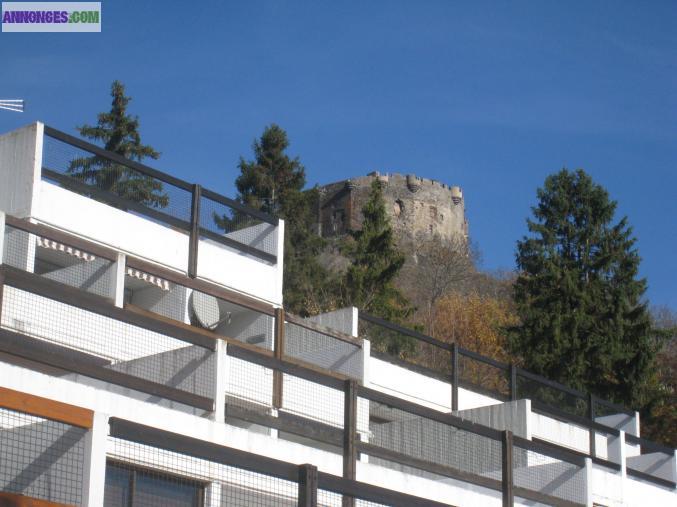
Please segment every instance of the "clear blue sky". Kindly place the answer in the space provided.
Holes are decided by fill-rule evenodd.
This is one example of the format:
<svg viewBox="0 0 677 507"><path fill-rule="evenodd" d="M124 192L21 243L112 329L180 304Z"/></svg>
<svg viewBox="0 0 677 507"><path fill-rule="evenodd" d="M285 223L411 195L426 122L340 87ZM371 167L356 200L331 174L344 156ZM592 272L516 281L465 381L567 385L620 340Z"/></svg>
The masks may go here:
<svg viewBox="0 0 677 507"><path fill-rule="evenodd" d="M619 212L633 224L652 303L677 307L677 2L556 2L398 1L214 2L131 2L104 1L102 34L0 34L0 98L26 98L28 111L22 115L0 111L0 133L38 119L73 134L75 125L94 122L96 113L109 108L109 85L115 78L123 81L133 99L131 110L141 118L143 140L163 152L154 166L232 196L238 156L249 156L251 141L273 121L287 130L292 142L291 153L300 155L311 183L325 183L372 171L412 173L464 187L471 234L483 253L484 269L513 269L515 241L526 232L525 220L546 175L561 168L584 168L619 201Z"/></svg>

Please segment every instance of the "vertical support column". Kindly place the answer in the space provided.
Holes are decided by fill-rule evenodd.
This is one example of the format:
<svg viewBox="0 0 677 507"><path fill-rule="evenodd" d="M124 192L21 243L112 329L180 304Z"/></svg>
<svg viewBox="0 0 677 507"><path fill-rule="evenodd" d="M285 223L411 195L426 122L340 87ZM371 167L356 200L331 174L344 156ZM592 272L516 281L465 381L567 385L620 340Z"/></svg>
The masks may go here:
<svg viewBox="0 0 677 507"><path fill-rule="evenodd" d="M309 464L299 465L298 490L298 507L317 507L317 497L318 475L317 467Z"/></svg>
<svg viewBox="0 0 677 507"><path fill-rule="evenodd" d="M589 429L589 453L591 457L596 457L596 434L595 429L591 426ZM588 396L588 417L593 425L595 421L595 411L594 407L595 403L595 398L591 392Z"/></svg>
<svg viewBox="0 0 677 507"><path fill-rule="evenodd" d="M621 466L620 472L621 482L621 501L624 506L626 502L626 494L628 486L627 483L627 450L625 438L625 432L621 430L619 433L618 442L618 448L619 454L618 458Z"/></svg>
<svg viewBox="0 0 677 507"><path fill-rule="evenodd" d="M357 432L357 381L350 379L345 381L344 390L344 422L343 445L343 478L351 480L356 480L357 454L356 444ZM354 498L344 496L342 506L345 507L354 507Z"/></svg>
<svg viewBox="0 0 677 507"><path fill-rule="evenodd" d="M192 278L197 278L198 249L199 243L199 224L200 212L201 190L201 186L196 183L193 187L191 209L191 218L189 244L188 267L188 276Z"/></svg>
<svg viewBox="0 0 677 507"><path fill-rule="evenodd" d="M0 212L0 265L3 264L4 246L5 219L5 213L1 211Z"/></svg>
<svg viewBox="0 0 677 507"><path fill-rule="evenodd" d="M109 433L108 420L108 415L103 413L95 412L93 418L93 423L92 427L88 432L85 438L85 454L83 466L83 473L82 498L84 507L97 507L103 505L104 501L105 477L106 469L107 438Z"/></svg>
<svg viewBox="0 0 677 507"><path fill-rule="evenodd" d="M217 482L211 482L207 487L205 493L205 507L220 507L223 505L222 496L222 485Z"/></svg>
<svg viewBox="0 0 677 507"><path fill-rule="evenodd" d="M5 222L5 214L0 210L0 267L3 263L4 242ZM2 310L4 287L4 273L0 270L0 321L2 316Z"/></svg>
<svg viewBox="0 0 677 507"><path fill-rule="evenodd" d="M126 255L122 253L118 253L114 271L114 275L115 279L113 285L114 292L113 297L115 306L121 308L124 306L124 293L126 270Z"/></svg>
<svg viewBox="0 0 677 507"><path fill-rule="evenodd" d="M513 507L514 503L513 482L513 435L511 431L505 430L502 434L502 503L503 507Z"/></svg>
<svg viewBox="0 0 677 507"><path fill-rule="evenodd" d="M452 398L451 403L452 411L459 411L459 360L458 355L459 355L457 343L453 343L451 353L451 378Z"/></svg>
<svg viewBox="0 0 677 507"><path fill-rule="evenodd" d="M509 376L510 390L510 397L511 401L517 401L517 370L515 364L511 363L509 368L509 372L510 378Z"/></svg>
<svg viewBox="0 0 677 507"><path fill-rule="evenodd" d="M274 357L281 360L283 358L285 345L285 326L284 328L285 317L284 308L275 308L275 315L274 342ZM281 409L283 404L283 376L282 372L275 370L273 373L273 408L277 410Z"/></svg>
<svg viewBox="0 0 677 507"><path fill-rule="evenodd" d="M593 482L592 471L592 459L588 456L585 460L585 489L586 507L593 507L593 501L592 486Z"/></svg>
<svg viewBox="0 0 677 507"><path fill-rule="evenodd" d="M227 380L226 358L227 350L227 343L219 338L216 343L215 358L215 366L214 370L215 374L214 383L214 411L212 415L212 420L223 423L225 420L225 403Z"/></svg>

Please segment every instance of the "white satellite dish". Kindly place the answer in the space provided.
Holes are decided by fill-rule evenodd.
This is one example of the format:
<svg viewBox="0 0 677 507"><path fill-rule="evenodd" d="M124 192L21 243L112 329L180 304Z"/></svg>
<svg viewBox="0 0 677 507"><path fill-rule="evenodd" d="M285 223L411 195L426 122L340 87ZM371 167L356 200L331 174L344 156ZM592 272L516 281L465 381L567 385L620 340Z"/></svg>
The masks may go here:
<svg viewBox="0 0 677 507"><path fill-rule="evenodd" d="M190 300L191 309L194 316L200 326L209 330L213 330L221 324L225 322L230 323L231 316L231 312L226 312L222 318L217 297L212 296L198 291L193 291Z"/></svg>

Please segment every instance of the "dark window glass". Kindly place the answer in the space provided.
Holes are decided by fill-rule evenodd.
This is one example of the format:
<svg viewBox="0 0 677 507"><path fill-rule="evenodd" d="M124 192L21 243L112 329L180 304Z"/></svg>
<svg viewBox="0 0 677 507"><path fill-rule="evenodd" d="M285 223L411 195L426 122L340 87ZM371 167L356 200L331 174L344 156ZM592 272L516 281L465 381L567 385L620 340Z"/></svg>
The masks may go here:
<svg viewBox="0 0 677 507"><path fill-rule="evenodd" d="M113 465L109 463L106 468L104 503L104 507L128 507L130 500L130 488L132 476L132 471Z"/></svg>
<svg viewBox="0 0 677 507"><path fill-rule="evenodd" d="M201 507L203 486L198 483L158 472L157 473L145 470L136 470L132 467L109 463L107 463L104 502L104 507Z"/></svg>

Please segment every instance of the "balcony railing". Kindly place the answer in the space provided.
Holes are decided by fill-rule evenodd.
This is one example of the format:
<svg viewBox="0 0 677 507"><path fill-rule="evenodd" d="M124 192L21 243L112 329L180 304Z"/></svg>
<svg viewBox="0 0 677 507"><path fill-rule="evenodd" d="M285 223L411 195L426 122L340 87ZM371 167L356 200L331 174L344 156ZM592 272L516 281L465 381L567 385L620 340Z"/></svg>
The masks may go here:
<svg viewBox="0 0 677 507"><path fill-rule="evenodd" d="M42 178L71 191L125 211L184 232L189 236L189 250L187 271L191 277L196 277L200 238L220 244L273 264L277 262L277 233L278 219L250 208L222 195L118 155L45 125L42 167Z"/></svg>
<svg viewBox="0 0 677 507"><path fill-rule="evenodd" d="M361 341L290 315L261 302L198 279L193 279L128 256L123 267L116 252L46 227L7 217L4 238L1 296L0 351L31 361L118 386L144 399L200 414L220 412L225 421L269 427L302 442L315 442L343 456L345 479L354 480L359 454L369 455L371 463L428 477L453 478L485 489L553 505L582 505L584 456L546 442L534 442L359 386L363 364ZM218 386L216 369L225 356L228 362L226 386ZM477 356L449 345L448 352L477 360ZM542 484L560 479L561 487L544 492ZM616 470L617 464L593 455L596 462ZM596 428L619 435L617 431L594 422ZM127 290L120 291L120 271ZM226 343L227 351L219 349L218 342ZM645 466L644 476L653 477ZM218 308L218 317L208 313ZM186 315L190 307L195 315Z"/></svg>
<svg viewBox="0 0 677 507"><path fill-rule="evenodd" d="M588 393L576 390L514 366L463 348L454 343L447 343L361 312L359 316L360 336L377 342L384 340L410 340L416 344L416 350L409 359L395 358L385 353L371 352L375 356L435 378L446 380L450 385L451 410L459 410L459 389L464 388L484 395L499 402L526 398L530 399L534 410L563 420L581 424L590 429L592 435L597 431L617 435L619 428L628 431L629 426L634 426L634 412ZM591 435L591 454L594 454L594 439Z"/></svg>

